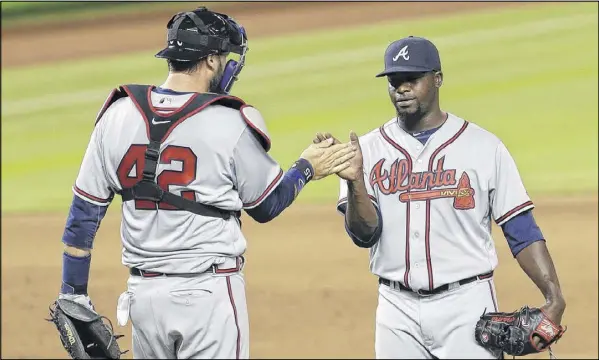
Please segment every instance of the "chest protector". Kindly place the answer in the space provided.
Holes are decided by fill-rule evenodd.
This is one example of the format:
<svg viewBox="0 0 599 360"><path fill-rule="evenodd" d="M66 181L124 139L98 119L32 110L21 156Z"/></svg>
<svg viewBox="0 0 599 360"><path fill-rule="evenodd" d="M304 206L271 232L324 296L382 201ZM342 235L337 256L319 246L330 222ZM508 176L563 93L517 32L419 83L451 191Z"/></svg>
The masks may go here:
<svg viewBox="0 0 599 360"><path fill-rule="evenodd" d="M151 93L154 86L142 85L124 85L113 91L97 118L100 119L104 111L115 101L119 98L128 96L142 115L147 127L150 140L144 155L145 161L141 179L132 188L123 188L120 193L123 202L135 200L148 200L157 203L162 202L198 215L228 219L233 215L239 218L240 212L222 209L213 206L190 200L160 188L155 180L157 167L160 154L160 145L176 126L188 118L198 113L210 105L216 104L239 110L245 103L240 99L232 96L209 93L195 93L184 106L166 116L154 112L151 103Z"/></svg>

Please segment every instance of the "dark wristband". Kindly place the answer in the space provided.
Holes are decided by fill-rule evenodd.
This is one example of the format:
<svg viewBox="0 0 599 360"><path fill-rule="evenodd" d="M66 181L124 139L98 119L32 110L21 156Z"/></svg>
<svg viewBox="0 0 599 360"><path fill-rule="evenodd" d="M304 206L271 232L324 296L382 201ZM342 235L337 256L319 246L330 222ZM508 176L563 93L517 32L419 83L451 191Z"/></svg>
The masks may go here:
<svg viewBox="0 0 599 360"><path fill-rule="evenodd" d="M78 257L63 253L63 263L62 280L61 293L66 294L83 294L87 295L87 290L91 261L91 255L83 257Z"/></svg>
<svg viewBox="0 0 599 360"><path fill-rule="evenodd" d="M314 172L313 168L309 161L305 159L301 158L300 158L292 165L291 169L296 169L305 183L304 185L306 184L313 178Z"/></svg>

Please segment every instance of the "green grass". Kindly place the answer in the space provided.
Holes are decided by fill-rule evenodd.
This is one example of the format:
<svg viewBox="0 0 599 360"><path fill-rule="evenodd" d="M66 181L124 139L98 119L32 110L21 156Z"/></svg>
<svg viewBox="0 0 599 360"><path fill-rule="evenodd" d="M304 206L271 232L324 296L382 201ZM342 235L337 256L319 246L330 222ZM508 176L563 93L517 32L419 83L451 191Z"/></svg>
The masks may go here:
<svg viewBox="0 0 599 360"><path fill-rule="evenodd" d="M428 37L440 48L445 77L442 92L442 108L496 133L504 141L515 158L530 195L597 191L597 39L597 6L593 4L551 4L532 8L512 8L484 13L454 15L409 22L405 21L251 41L247 64L233 92L259 108L265 117L273 140L272 154L285 168L296 159L317 131L330 131L344 140L351 128L362 135L394 116L386 91L386 80L373 77L382 67L382 55L389 42L403 35L416 34ZM2 206L4 212L62 210L67 209L71 196L70 188L75 178L98 110L111 88L118 84L130 82L160 84L165 74L165 63L153 57L155 50L100 59L71 61L2 71ZM338 190L338 178L331 177L306 187L297 201L335 203Z"/></svg>

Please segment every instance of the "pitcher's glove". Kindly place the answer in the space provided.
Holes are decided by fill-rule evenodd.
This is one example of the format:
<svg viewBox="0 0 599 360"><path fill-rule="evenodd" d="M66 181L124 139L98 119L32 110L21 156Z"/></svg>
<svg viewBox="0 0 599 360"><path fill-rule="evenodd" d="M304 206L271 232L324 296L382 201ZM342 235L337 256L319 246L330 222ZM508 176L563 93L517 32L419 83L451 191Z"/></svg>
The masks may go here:
<svg viewBox="0 0 599 360"><path fill-rule="evenodd" d="M127 353L121 351L116 340L124 335L114 335L111 322L107 318L98 314L88 306L82 305L80 300L60 297L50 306L50 319L45 319L54 323L59 331L60 340L72 359L119 359L122 354ZM103 319L108 320L109 325L104 323Z"/></svg>
<svg viewBox="0 0 599 360"><path fill-rule="evenodd" d="M501 350L509 355L517 356L521 356L544 351L562 337L567 328L554 324L545 314L541 309L524 306L520 310L510 313L501 312L483 313L476 325L475 332L475 339L481 346L493 350ZM538 336L541 339L537 346L534 335Z"/></svg>

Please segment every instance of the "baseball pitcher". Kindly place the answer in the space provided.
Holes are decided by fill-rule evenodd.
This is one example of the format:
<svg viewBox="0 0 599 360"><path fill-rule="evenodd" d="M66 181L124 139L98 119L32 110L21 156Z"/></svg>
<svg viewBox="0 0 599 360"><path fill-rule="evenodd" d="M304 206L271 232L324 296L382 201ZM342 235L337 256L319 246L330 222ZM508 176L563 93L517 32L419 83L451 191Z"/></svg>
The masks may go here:
<svg viewBox="0 0 599 360"><path fill-rule="evenodd" d="M376 313L375 350L377 358L499 358L505 353L518 356L545 350L561 336L564 330L560 324L565 305L557 275L542 234L532 214L533 204L526 191L513 158L502 141L489 131L439 108L439 90L443 82L439 53L433 43L423 38L410 36L394 42L387 48L384 58L385 69L377 77L387 76L389 96L398 116L360 138L353 131L349 137L359 150L350 167L338 174L341 178L338 211L344 215L346 231L357 246L370 249L370 269L379 279L379 295ZM524 271L539 288L547 302L539 309L525 307L513 313L499 313L493 278L498 261L491 230L492 219L501 227L513 254ZM332 138L330 134L317 134L316 143Z"/></svg>
<svg viewBox="0 0 599 360"><path fill-rule="evenodd" d="M63 256L62 286L59 297L51 306L51 316L59 330L62 343L73 358L118 358L122 353L111 328L94 309L88 294L88 281L94 236L115 194L122 197L122 263L131 270L127 289L118 299L117 320L121 326L132 322L132 350L135 358L249 358L249 330L243 271L246 245L239 218L241 209L261 224L270 221L290 205L307 183L346 169L358 150L353 144L333 144L333 139L309 146L286 173L268 153L272 142L259 110L228 94L244 65L248 44L245 29L226 15L199 8L193 11L178 13L167 24L167 46L155 56L166 60L169 70L167 80L159 86L129 84L118 87L111 93L99 113L73 189L74 195L62 240L66 246ZM226 59L231 54L239 55L238 60Z"/></svg>

